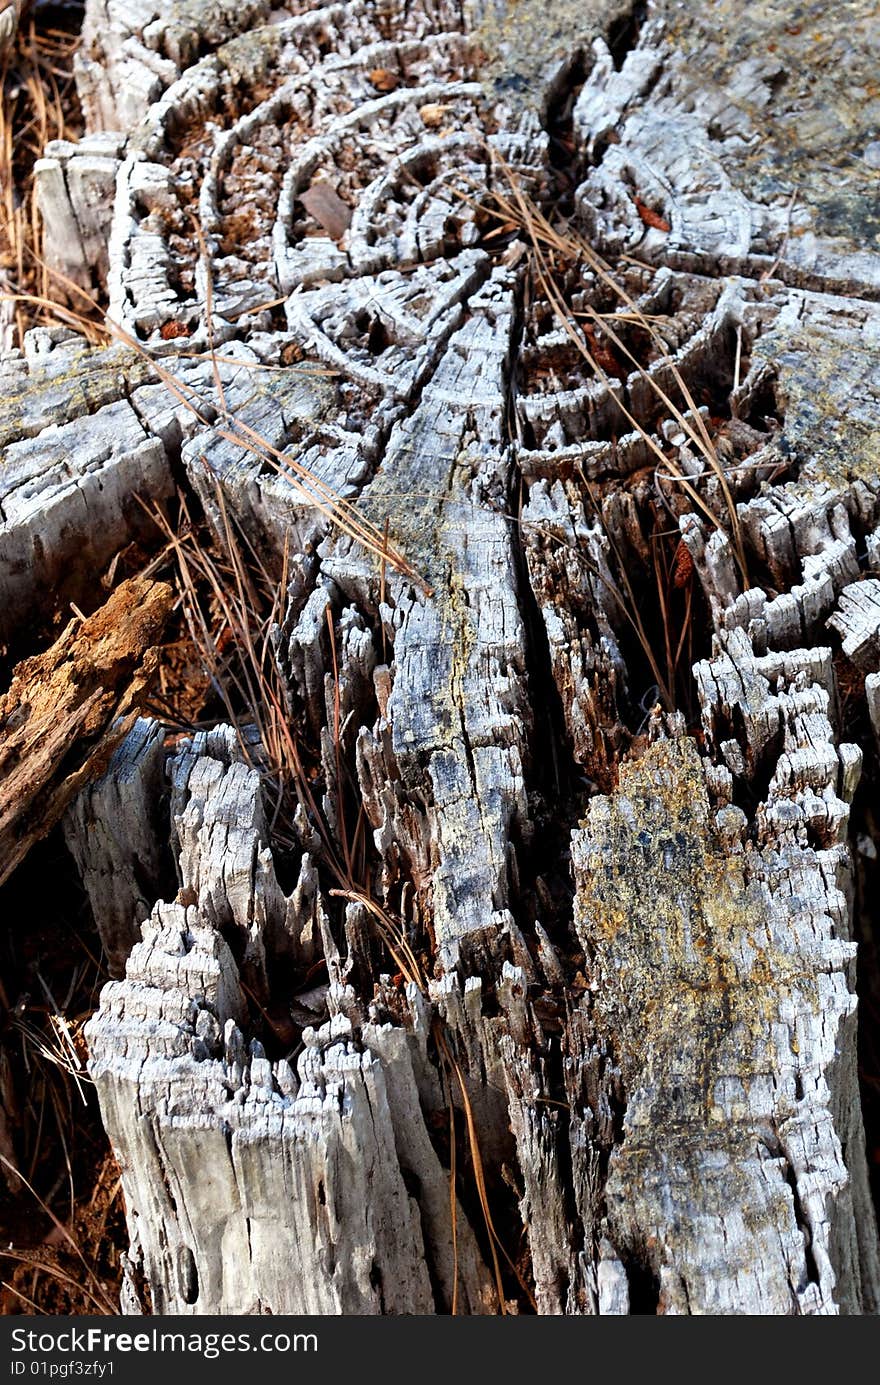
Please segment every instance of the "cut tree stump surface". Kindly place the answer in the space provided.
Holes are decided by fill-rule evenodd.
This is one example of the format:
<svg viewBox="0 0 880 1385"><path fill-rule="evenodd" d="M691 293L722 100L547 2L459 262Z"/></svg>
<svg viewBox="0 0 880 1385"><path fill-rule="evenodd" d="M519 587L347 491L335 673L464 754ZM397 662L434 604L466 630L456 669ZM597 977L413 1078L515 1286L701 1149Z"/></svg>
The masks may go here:
<svg viewBox="0 0 880 1385"><path fill-rule="evenodd" d="M220 527L217 491L261 555L292 554L286 613L273 644L293 712L322 751L322 811L341 822L333 729L366 819L374 896L428 961L424 987L408 983L382 948L365 900L341 900L302 813L292 859L277 860L261 778L231 727L202 732L167 754L161 728L142 718L67 810L64 829L114 972L88 1028L90 1068L122 1174L130 1239L123 1307L137 1313L144 1279L156 1313L492 1313L502 1307L465 1129L472 1122L499 1231L526 1287L501 1263L502 1297L543 1313L874 1313L880 1304L880 1264L858 1088L850 810L867 747L848 742L840 715L839 659L880 727L880 478L880 259L876 247L878 30L869 7L696 4L354 0L339 5L88 2L77 76L88 132L81 145L49 149L39 174L49 263L107 295L110 316L192 394L199 417L130 349L87 350L59 328L32 334L27 357L6 358L0 395L0 636L96 587L117 551L146 530L141 500L164 503L181 482ZM230 438L229 418L258 432L388 531L421 580L414 581L338 532L310 495ZM624 301L585 253L548 266L509 210L518 190L566 235L578 235L610 265ZM669 611L687 608L691 643L664 652L657 583ZM450 1099L459 1139L455 1238L450 1210ZM292 1042L277 1053L259 1018L280 1011ZM177 864L177 898L162 877L168 848ZM636 611L664 667L645 656Z"/></svg>

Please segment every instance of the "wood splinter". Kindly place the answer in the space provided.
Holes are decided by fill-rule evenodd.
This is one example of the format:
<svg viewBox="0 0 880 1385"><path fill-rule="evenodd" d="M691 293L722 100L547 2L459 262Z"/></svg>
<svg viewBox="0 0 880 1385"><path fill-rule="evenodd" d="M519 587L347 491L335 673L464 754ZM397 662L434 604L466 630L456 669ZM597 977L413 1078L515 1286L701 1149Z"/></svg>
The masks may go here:
<svg viewBox="0 0 880 1385"><path fill-rule="evenodd" d="M16 665L9 690L0 699L0 885L5 881L35 843L45 837L58 822L68 803L88 781L102 772L114 750L132 726L159 661L156 646L171 608L174 594L167 584L135 576L119 585L105 604L85 619L75 618L47 650Z"/></svg>

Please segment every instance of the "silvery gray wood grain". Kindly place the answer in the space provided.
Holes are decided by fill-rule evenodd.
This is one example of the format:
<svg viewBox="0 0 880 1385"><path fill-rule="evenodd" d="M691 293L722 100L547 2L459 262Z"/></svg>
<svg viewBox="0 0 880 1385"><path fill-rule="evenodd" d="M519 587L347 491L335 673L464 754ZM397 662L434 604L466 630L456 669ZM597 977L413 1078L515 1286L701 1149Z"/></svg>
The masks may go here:
<svg viewBox="0 0 880 1385"><path fill-rule="evenodd" d="M877 558L878 257L871 249L870 101L840 95L829 75L843 59L867 92L876 40L861 9L824 20L814 53L779 6L651 6L646 23L612 31L622 5L536 7L343 4L268 16L268 6L90 3L79 80L90 130L121 130L112 206L96 205L87 235L106 238L110 315L171 363L178 326L195 352L221 342L228 408L391 531L423 580L412 584L338 533L307 493L172 402L146 371L121 387L114 353L78 359L69 343L32 337L43 364L12 361L7 452L11 595L43 604L82 535L101 527L104 563L131 530L118 501L136 477L161 499L176 461L216 522L215 483L260 552L293 551L288 611L273 639L290 706L319 747L326 823L342 828L332 729L338 687L342 750L372 837L375 895L428 951L425 994L393 973L362 902L334 902L317 832L297 815L296 886L280 887L258 771L228 728L203 734L174 758L169 836L180 875L177 901L153 900L123 978L106 987L88 1035L104 1121L121 1163L131 1241L127 1310L141 1271L159 1312L449 1312L454 1294L448 1131L450 1086L459 1131L466 1112L436 1050L437 1025L459 1064L493 1197L520 1214L536 1306L542 1314L661 1312L875 1312L880 1280L856 1077L849 815L862 749L842 740L831 638L859 664L875 729L879 725L872 566ZM645 559L637 498L649 484L673 513L715 643L692 672L701 729L651 711L618 572ZM583 265L566 285L581 324L604 312L625 341L633 303L659 333L642 365L592 373L546 300L522 229L493 244L490 193L511 194L503 161L542 207L566 147L572 225L619 268L630 302L608 301L600 274ZM475 1202L456 1213L460 1312L497 1310L485 1230ZM252 1033L286 967L300 989L284 998L300 1052L270 1061ZM44 178L59 191L50 248L77 211L78 155L55 151ZM547 741L578 786L576 807L547 792ZM310 190L326 186L350 212L346 229L320 222ZM572 899L546 882L542 850L571 871ZM683 476L722 521L677 500L671 476ZM65 518L43 557L35 549L42 509ZM209 363L190 366L201 397L222 413ZM726 487L693 440L710 427ZM118 848L77 846L86 876ZM657 402L682 380L692 394L674 416ZM736 561L737 529L754 573L747 587ZM806 111L796 93L805 71L819 96ZM65 417L71 380L93 391ZM190 228L197 206L211 271ZM554 696L561 726L542 738Z"/></svg>
<svg viewBox="0 0 880 1385"><path fill-rule="evenodd" d="M164 787L164 730L158 723L141 717L115 752L103 777L87 787L74 801L63 820L64 837L79 870L112 975L123 976L126 958L140 938L139 925L145 920L163 885L163 854L167 830L161 810Z"/></svg>

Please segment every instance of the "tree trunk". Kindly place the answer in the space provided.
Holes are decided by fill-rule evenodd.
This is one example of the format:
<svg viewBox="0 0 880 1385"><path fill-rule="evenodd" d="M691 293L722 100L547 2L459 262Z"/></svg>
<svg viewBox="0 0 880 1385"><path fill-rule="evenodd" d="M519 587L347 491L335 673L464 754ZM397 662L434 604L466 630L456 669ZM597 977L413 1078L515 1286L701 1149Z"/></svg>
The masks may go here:
<svg viewBox="0 0 880 1385"><path fill-rule="evenodd" d="M132 494L164 504L176 480L198 498L221 536L228 512L266 561L286 555L289 586L272 645L290 722L320 748L317 808L346 856L360 822L366 863L357 888L339 886L307 804L280 854L258 756L226 725L165 747L162 728L144 718L67 813L64 828L114 971L87 1032L103 1120L121 1165L130 1239L124 1310L166 1313L875 1313L880 1301L880 1263L857 1075L852 805L880 699L880 489L875 465L880 377L880 257L871 248L879 149L870 99L878 40L869 5L800 28L784 5L549 0L358 0L319 8L182 0L170 6L89 2L78 80L92 144L55 150L42 170L49 262L105 277L111 318L168 372L161 382L129 346L92 352L45 330L4 374L0 476L2 635L14 641L29 612L80 598L146 521ZM387 542L384 559L341 528L329 490ZM171 845L179 892L163 888L163 853ZM272 468L273 448L304 470Z"/></svg>

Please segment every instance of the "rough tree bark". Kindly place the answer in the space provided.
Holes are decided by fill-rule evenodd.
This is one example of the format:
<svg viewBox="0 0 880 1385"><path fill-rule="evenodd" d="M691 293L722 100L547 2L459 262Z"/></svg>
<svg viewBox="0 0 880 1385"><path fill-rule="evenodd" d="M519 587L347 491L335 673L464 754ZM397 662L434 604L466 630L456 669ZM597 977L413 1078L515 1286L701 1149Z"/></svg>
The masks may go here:
<svg viewBox="0 0 880 1385"><path fill-rule="evenodd" d="M224 726L166 750L161 727L142 719L64 822L114 972L89 1027L90 1068L122 1173L131 1243L123 1306L160 1312L481 1313L534 1305L541 1314L876 1312L880 1270L855 1061L856 1011L849 814L865 748L846 740L837 681L842 667L880 724L880 489L876 469L880 385L880 259L875 250L877 29L865 7L738 7L728 0L635 6L613 0L358 0L332 5L89 0L78 78L89 133L81 145L50 148L39 172L49 260L79 282L106 286L112 318L211 404L217 427L192 416L129 350L92 351L45 330L4 367L0 477L2 635L12 640L31 610L84 598L122 545L144 529L134 494L162 503L179 479L217 516L214 482L256 546L292 555L287 614L274 639L293 714L323 748L324 813L342 826L334 728L371 835L370 889L425 960L425 987L406 982L376 934L367 900L338 898L303 814L292 864L275 860L260 775ZM390 533L422 580L409 580L340 535L309 499L229 439L223 408L304 464ZM488 215L514 185L603 256L628 296L622 303L587 257L556 276L573 318L562 323L527 231ZM692 673L667 700L637 629L662 650L654 504L682 540L659 591L689 607ZM520 1272L493 1274L493 1243L480 1204L468 1120L478 1143L495 1227ZM450 1101L458 1131L459 1203L450 1217ZM181 330L191 353L221 345L222 400L211 363L178 355ZM282 1013L291 1041L279 1046L258 1016ZM177 898L162 875L169 845L177 867ZM704 429L724 480L694 443ZM191 226L197 212L211 270Z"/></svg>

